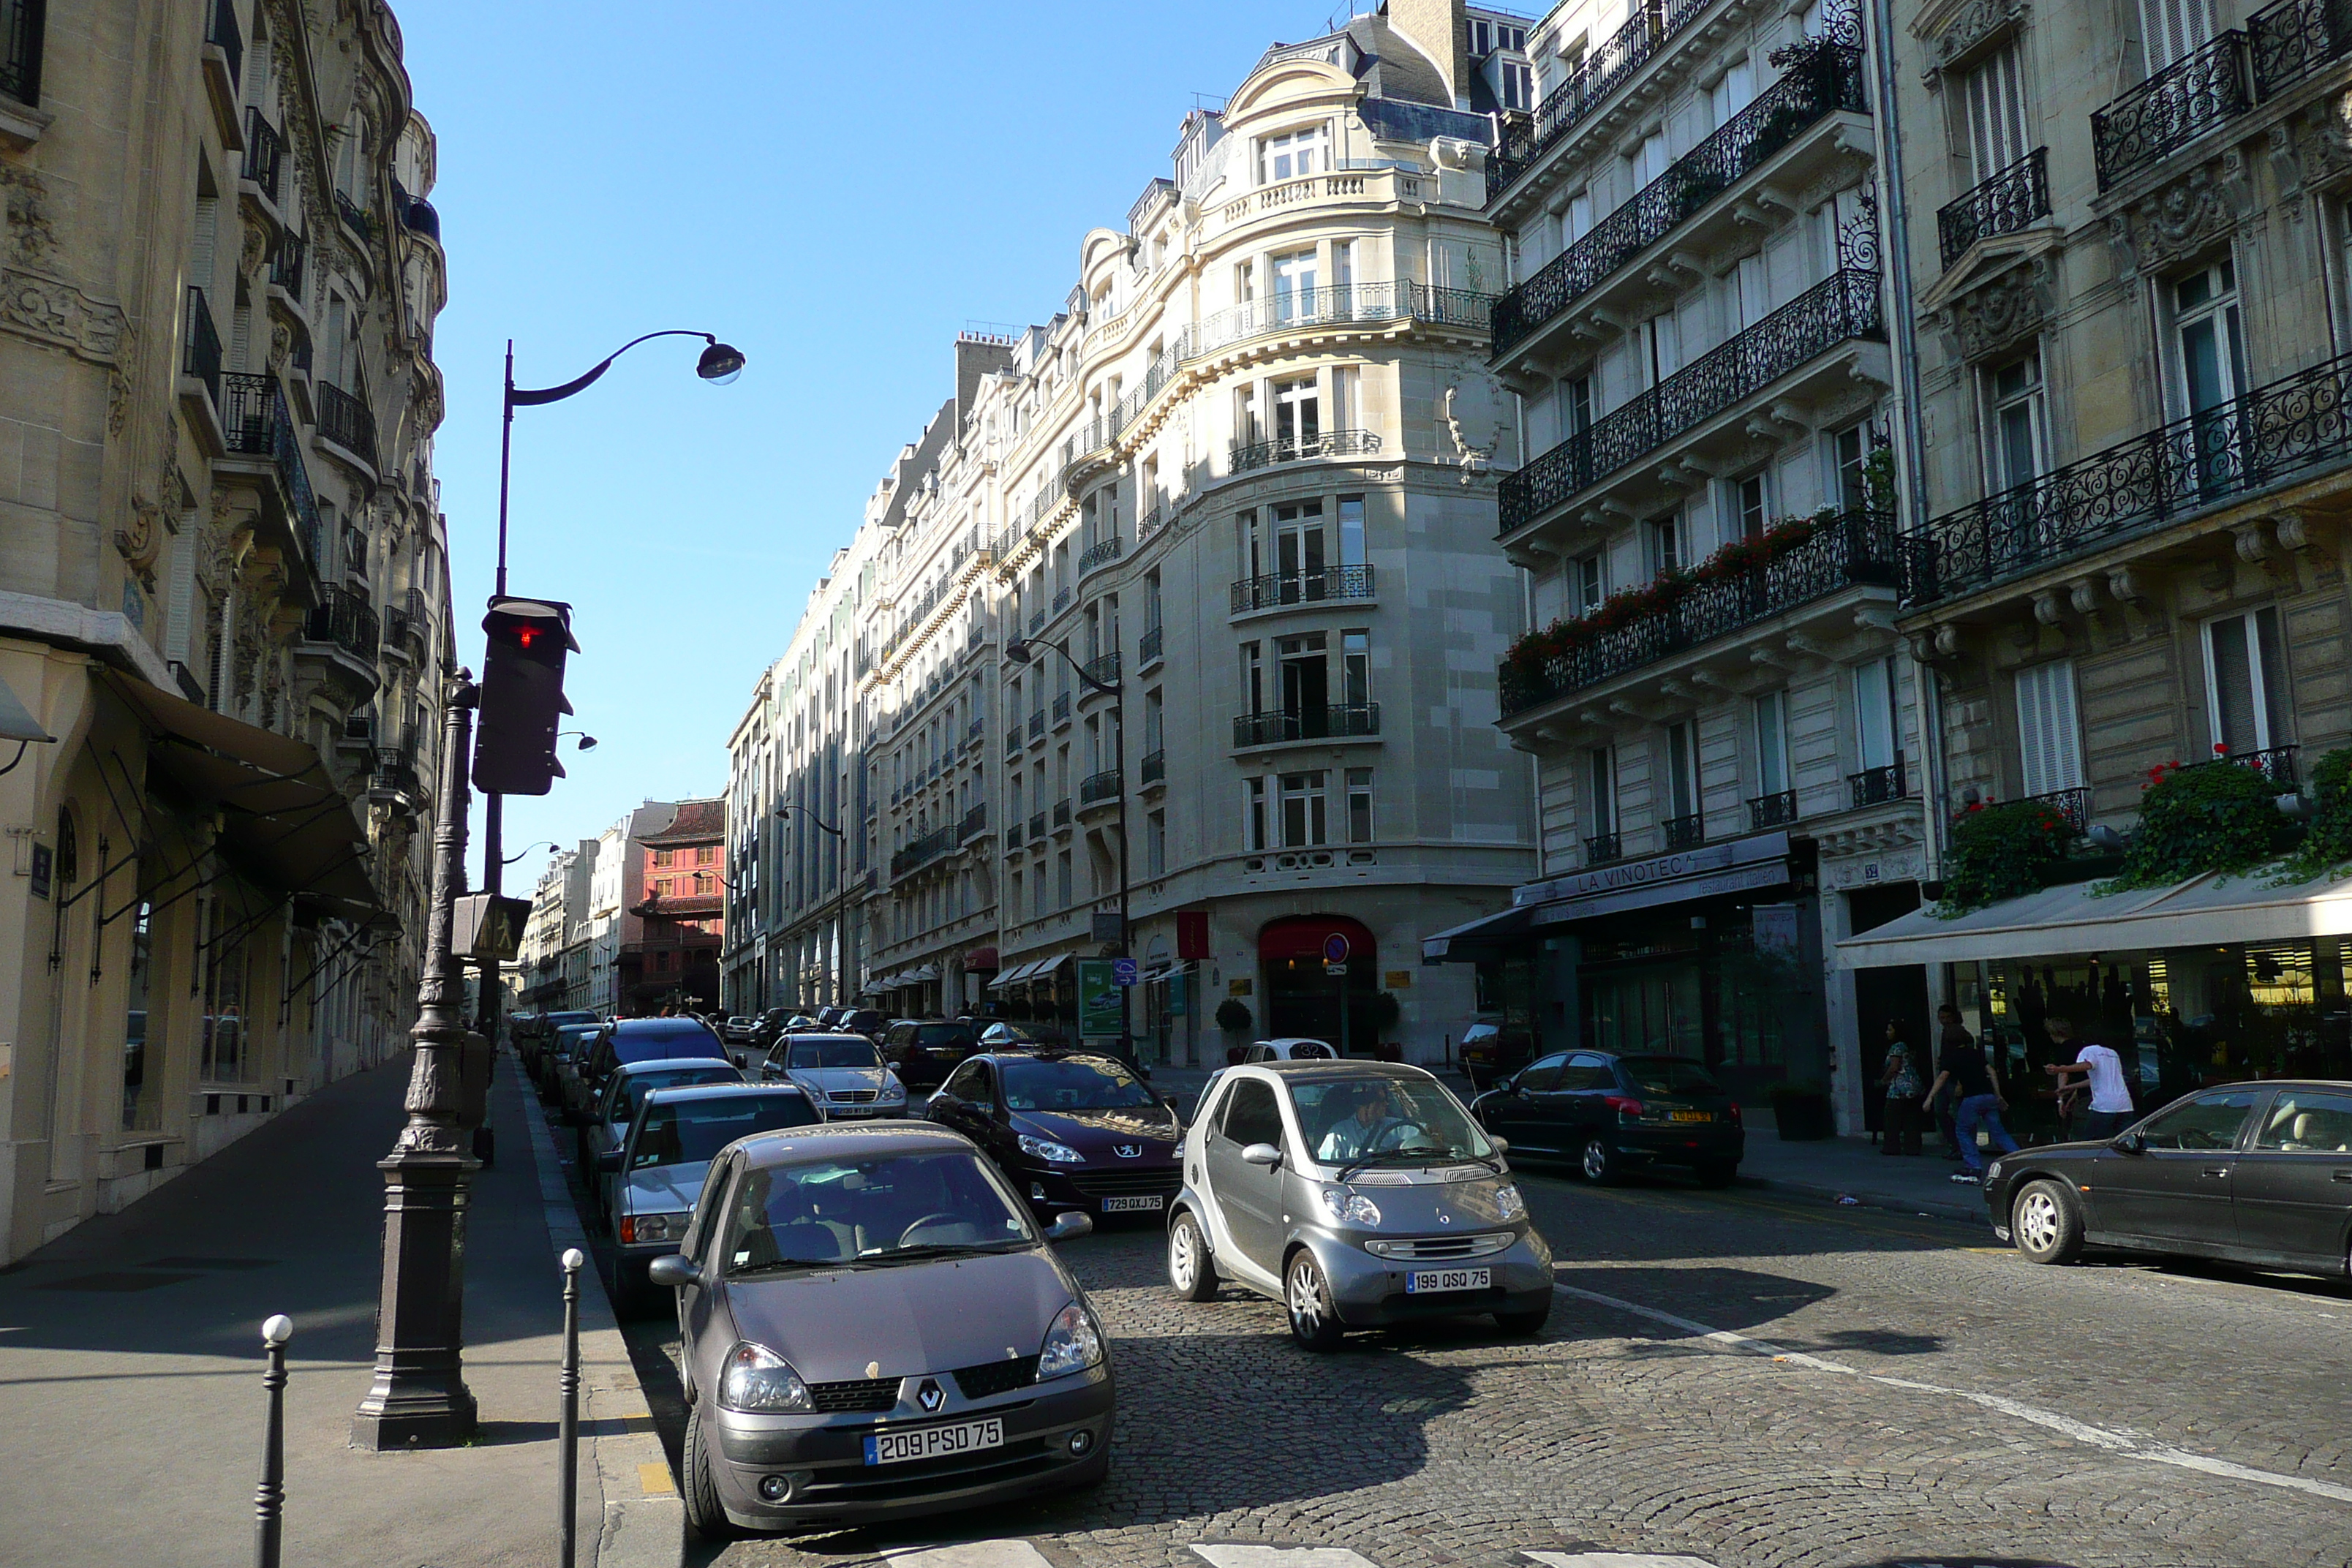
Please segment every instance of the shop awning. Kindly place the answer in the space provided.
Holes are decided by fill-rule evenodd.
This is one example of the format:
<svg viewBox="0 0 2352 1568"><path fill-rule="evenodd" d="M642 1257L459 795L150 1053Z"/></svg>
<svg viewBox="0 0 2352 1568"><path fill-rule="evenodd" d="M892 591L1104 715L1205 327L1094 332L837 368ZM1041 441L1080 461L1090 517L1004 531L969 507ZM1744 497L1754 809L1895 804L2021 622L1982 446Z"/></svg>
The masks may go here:
<svg viewBox="0 0 2352 1568"><path fill-rule="evenodd" d="M937 965L926 963L905 972L899 978L900 984L908 985L934 981L940 976Z"/></svg>
<svg viewBox="0 0 2352 1568"><path fill-rule="evenodd" d="M1065 953L1056 956L1024 962L998 973L987 988L992 990L1002 990L1040 979L1070 963L1072 955Z"/></svg>
<svg viewBox="0 0 2352 1568"><path fill-rule="evenodd" d="M1429 962L1463 961L1488 954L1488 945L1524 936L1532 929L1535 912L1534 906L1514 908L1482 917L1422 939L1423 958Z"/></svg>
<svg viewBox="0 0 2352 1568"><path fill-rule="evenodd" d="M1951 919L1939 918L1930 906L1837 943L1833 963L1840 969L2099 953L2294 940L2352 933L2352 878L2273 887L2271 876L2260 872L2231 878L2213 873L2165 888L2094 895L2094 882L2054 887Z"/></svg>

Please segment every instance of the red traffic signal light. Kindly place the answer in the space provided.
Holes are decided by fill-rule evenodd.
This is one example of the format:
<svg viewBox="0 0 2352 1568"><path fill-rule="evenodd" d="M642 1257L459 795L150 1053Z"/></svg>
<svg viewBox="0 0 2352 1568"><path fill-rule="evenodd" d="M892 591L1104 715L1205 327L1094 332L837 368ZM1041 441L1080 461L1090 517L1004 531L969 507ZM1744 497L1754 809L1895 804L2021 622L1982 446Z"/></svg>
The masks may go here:
<svg viewBox="0 0 2352 1568"><path fill-rule="evenodd" d="M501 795L546 795L563 772L555 753L561 719L572 711L562 691L567 654L579 647L570 632L569 605L507 596L493 600L483 623L487 644L473 765L473 784L484 792Z"/></svg>

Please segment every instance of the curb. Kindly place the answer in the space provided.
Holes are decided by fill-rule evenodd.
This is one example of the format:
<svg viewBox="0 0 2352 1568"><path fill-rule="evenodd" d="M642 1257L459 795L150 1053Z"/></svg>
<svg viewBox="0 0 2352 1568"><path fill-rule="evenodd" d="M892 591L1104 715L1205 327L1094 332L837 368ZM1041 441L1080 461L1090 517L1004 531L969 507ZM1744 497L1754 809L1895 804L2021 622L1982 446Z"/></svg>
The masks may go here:
<svg viewBox="0 0 2352 1568"><path fill-rule="evenodd" d="M1842 1187L1832 1184L1775 1176L1764 1177L1742 1173L1736 1181L1740 1187L1764 1188L1792 1194L1835 1200L1841 1197L1853 1197L1858 1205L1887 1211L1919 1215L1978 1225L1989 1224L1979 1193L1974 1203L1941 1197L1922 1199Z"/></svg>
<svg viewBox="0 0 2352 1568"><path fill-rule="evenodd" d="M684 1552L685 1516L665 1452L654 1429L649 1405L637 1377L592 1253L579 1293L583 1403L580 1424L586 1453L579 1481L583 1499L601 1500L601 1521L589 1554L596 1568L680 1568ZM560 1280L562 1254L572 1246L589 1253L588 1239L572 1199L543 1108L509 1053L500 1053L499 1067L509 1089L521 1098L541 1191L543 1215Z"/></svg>

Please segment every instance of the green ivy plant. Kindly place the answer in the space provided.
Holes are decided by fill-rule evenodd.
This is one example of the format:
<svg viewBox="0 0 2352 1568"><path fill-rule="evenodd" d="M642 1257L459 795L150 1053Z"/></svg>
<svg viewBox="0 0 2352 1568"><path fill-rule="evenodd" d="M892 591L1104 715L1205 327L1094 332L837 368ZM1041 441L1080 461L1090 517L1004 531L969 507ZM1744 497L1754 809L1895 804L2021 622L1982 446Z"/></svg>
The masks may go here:
<svg viewBox="0 0 2352 1568"><path fill-rule="evenodd" d="M2142 796L2140 826L2126 850L2122 873L2105 887L2110 890L2170 885L2202 874L2246 872L2272 859L2284 820L2276 805L2282 788L2258 768L2227 760L2190 767L2169 762L2152 768Z"/></svg>
<svg viewBox="0 0 2352 1568"><path fill-rule="evenodd" d="M2025 800L1996 805L1988 803L1969 806L1953 826L1947 864L1946 889L1937 912L1948 919L2009 899L2034 892L2060 879L2063 864L2078 835L2065 816L2045 801Z"/></svg>
<svg viewBox="0 0 2352 1568"><path fill-rule="evenodd" d="M2315 807L2302 844L2284 865L2285 881L2303 881L2338 872L2352 863L2352 748L2341 748L2324 754L2314 766L2308 793Z"/></svg>

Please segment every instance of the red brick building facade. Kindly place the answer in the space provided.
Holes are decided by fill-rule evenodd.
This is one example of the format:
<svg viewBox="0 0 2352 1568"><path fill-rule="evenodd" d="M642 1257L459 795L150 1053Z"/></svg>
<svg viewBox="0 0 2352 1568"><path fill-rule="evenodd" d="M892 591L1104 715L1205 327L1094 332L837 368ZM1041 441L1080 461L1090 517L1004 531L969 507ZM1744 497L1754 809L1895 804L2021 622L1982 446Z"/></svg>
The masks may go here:
<svg viewBox="0 0 2352 1568"><path fill-rule="evenodd" d="M638 1016L658 1014L665 1005L712 1013L719 1006L719 956L724 932L723 845L725 826L723 800L714 798L680 802L668 826L636 838L635 847L641 859L635 869L644 898L629 912L639 917L637 941L625 945L621 955L624 1012Z"/></svg>

